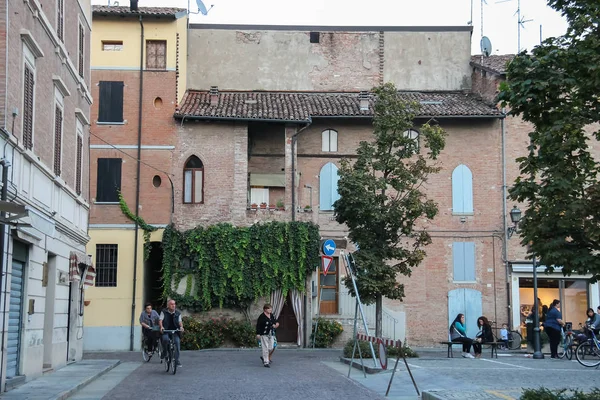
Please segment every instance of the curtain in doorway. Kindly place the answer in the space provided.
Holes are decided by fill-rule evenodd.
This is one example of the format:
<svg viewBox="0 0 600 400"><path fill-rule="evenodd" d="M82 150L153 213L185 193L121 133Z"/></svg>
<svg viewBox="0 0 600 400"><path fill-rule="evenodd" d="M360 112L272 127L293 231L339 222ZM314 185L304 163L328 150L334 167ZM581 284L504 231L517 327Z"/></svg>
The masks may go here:
<svg viewBox="0 0 600 400"><path fill-rule="evenodd" d="M273 308L272 312L276 320L277 319L278 319L280 315L283 308L284 303L284 299L282 291L282 289L276 289L271 293L271 297L270 301Z"/></svg>
<svg viewBox="0 0 600 400"><path fill-rule="evenodd" d="M291 294L292 305L295 316L298 323L298 329L297 342L298 346L302 346L304 338L303 333L303 311L302 304L303 294L296 289L292 289Z"/></svg>

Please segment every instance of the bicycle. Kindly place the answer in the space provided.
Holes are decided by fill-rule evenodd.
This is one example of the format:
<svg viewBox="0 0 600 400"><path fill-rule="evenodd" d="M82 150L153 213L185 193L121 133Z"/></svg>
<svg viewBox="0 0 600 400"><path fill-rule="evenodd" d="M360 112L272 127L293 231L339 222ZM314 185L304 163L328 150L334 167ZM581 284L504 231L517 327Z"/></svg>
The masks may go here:
<svg viewBox="0 0 600 400"><path fill-rule="evenodd" d="M577 346L576 351L576 358L578 362L582 365L586 367L596 367L600 365L600 344L597 338L593 329L585 325L585 329L589 330L592 337L587 340L582 342Z"/></svg>
<svg viewBox="0 0 600 400"><path fill-rule="evenodd" d="M153 352L148 352L145 336L142 333L142 345L141 349L144 362L149 362L154 354L158 353L159 359L160 361L162 352L160 341L158 336L154 338L153 348ZM152 328L152 334L158 334L160 330Z"/></svg>
<svg viewBox="0 0 600 400"><path fill-rule="evenodd" d="M507 349L512 350L517 350L521 349L522 337L520 333L515 330L508 331L508 336ZM494 331L498 332L501 328L495 327L496 323L495 321L490 321L492 328L495 343L496 342L503 342L503 340L498 338L498 335Z"/></svg>
<svg viewBox="0 0 600 400"><path fill-rule="evenodd" d="M169 340L166 351L164 360L165 364L165 372L168 373L171 369L172 374L175 375L177 370L177 364L174 358L175 344L173 338L173 334L181 331L178 329L176 330L163 330L163 333L167 333Z"/></svg>
<svg viewBox="0 0 600 400"><path fill-rule="evenodd" d="M565 328L561 328L561 340L559 344L558 351L558 356L561 360L566 357L568 360L572 360L572 348L574 341L573 336L573 332L570 323L568 323Z"/></svg>

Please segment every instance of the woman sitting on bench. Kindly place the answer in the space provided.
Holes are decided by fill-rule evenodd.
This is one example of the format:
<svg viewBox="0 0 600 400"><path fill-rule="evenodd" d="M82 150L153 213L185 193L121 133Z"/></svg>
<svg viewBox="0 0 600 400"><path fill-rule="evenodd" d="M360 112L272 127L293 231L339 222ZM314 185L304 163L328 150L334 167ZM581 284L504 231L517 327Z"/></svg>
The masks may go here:
<svg viewBox="0 0 600 400"><path fill-rule="evenodd" d="M480 358L482 351L482 344L489 342L494 342L494 337L492 333L492 329L490 324L488 320L485 316L480 316L477 321L477 325L480 330L478 333L476 338L473 343L473 347L475 355L475 358Z"/></svg>
<svg viewBox="0 0 600 400"><path fill-rule="evenodd" d="M473 339L466 337L465 321L465 317L463 313L459 313L454 320L451 325L449 330L450 340L453 342L463 343L463 352L462 356L465 358L474 358L474 356L470 354L470 348L473 343Z"/></svg>

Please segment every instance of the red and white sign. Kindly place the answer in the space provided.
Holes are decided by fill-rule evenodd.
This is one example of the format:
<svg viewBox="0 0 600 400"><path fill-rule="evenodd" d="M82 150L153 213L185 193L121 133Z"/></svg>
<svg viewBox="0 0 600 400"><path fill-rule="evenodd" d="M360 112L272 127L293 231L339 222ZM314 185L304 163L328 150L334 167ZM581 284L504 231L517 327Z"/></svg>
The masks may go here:
<svg viewBox="0 0 600 400"><path fill-rule="evenodd" d="M333 261L333 257L327 256L322 256L322 270L324 275L326 276L329 269Z"/></svg>

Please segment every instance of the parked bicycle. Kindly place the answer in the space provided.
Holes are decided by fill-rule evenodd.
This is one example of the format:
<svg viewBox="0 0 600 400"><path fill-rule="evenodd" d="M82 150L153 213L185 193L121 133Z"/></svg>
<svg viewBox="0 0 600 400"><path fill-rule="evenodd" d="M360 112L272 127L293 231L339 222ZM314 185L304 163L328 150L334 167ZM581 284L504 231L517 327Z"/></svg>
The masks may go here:
<svg viewBox="0 0 600 400"><path fill-rule="evenodd" d="M572 328L572 323L566 323L565 328L561 328L561 340L557 349L559 358L562 359L566 357L568 360L572 360L572 349L574 342L574 334Z"/></svg>
<svg viewBox="0 0 600 400"><path fill-rule="evenodd" d="M591 336L588 340L582 342L577 346L576 351L576 358L578 362L582 365L586 367L596 367L600 365L600 345L599 341L594 332L594 330L587 326L583 327L590 332Z"/></svg>
<svg viewBox="0 0 600 400"><path fill-rule="evenodd" d="M174 333L181 331L178 329L176 330L164 330L163 332L168 334L169 340L167 346L164 360L165 366L165 373L171 371L173 375L176 374L177 368L177 364L175 360L175 344L173 338Z"/></svg>
<svg viewBox="0 0 600 400"><path fill-rule="evenodd" d="M521 348L522 338L521 334L515 330L508 331L508 336L507 349L512 350L517 350ZM503 328L496 327L496 321L490 321L492 328L495 342L503 342L499 335L499 331Z"/></svg>
<svg viewBox="0 0 600 400"><path fill-rule="evenodd" d="M142 348L141 348L143 360L148 363L156 352L157 353L160 361L162 352L161 348L159 332L158 327L155 327L158 329L153 329L151 333L155 336L153 339L153 351L148 353L148 349L145 337L142 334Z"/></svg>

